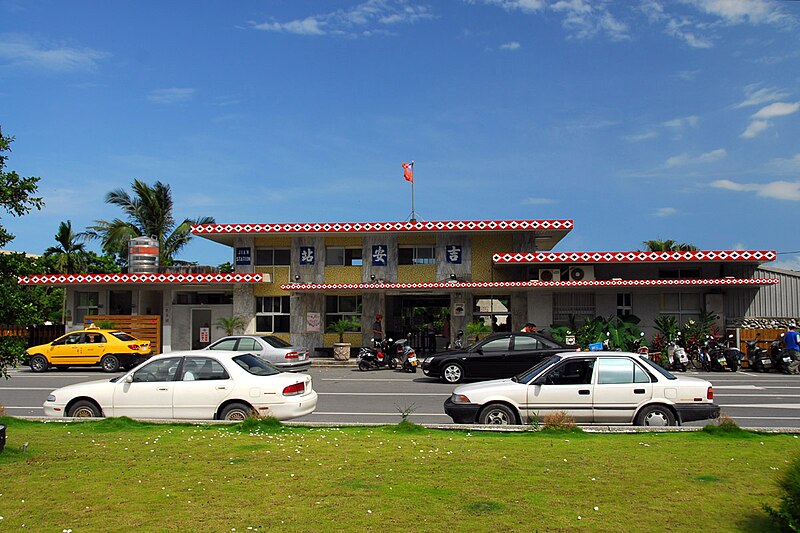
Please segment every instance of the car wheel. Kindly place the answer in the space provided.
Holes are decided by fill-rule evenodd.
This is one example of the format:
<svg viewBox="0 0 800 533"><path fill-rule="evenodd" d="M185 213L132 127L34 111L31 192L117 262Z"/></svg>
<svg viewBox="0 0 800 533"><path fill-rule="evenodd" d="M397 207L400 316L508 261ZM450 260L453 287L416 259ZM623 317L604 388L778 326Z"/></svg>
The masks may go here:
<svg viewBox="0 0 800 533"><path fill-rule="evenodd" d="M49 368L49 364L46 358L42 355L35 355L30 359L29 363L30 367L33 372L44 372Z"/></svg>
<svg viewBox="0 0 800 533"><path fill-rule="evenodd" d="M220 416L221 420L232 421L242 421L248 418L254 414L253 409L248 405L241 403L232 403L224 408Z"/></svg>
<svg viewBox="0 0 800 533"><path fill-rule="evenodd" d="M501 404L490 404L481 411L479 418L479 423L491 425L509 425L516 424L516 417L513 411L508 406Z"/></svg>
<svg viewBox="0 0 800 533"><path fill-rule="evenodd" d="M107 354L102 358L100 363L104 372L117 372L120 368L120 362L117 356L111 354Z"/></svg>
<svg viewBox="0 0 800 533"><path fill-rule="evenodd" d="M636 421L636 425L645 426L658 426L656 427L672 426L676 424L675 418L672 412L666 407L659 405L645 407L638 415Z"/></svg>
<svg viewBox="0 0 800 533"><path fill-rule="evenodd" d="M89 401L83 400L77 402L70 407L67 413L67 417L89 417L91 418L102 417L102 411L97 405Z"/></svg>
<svg viewBox="0 0 800 533"><path fill-rule="evenodd" d="M464 376L463 368L459 364L455 363L447 363L442 370L442 378L446 383L455 384L459 383L463 380Z"/></svg>

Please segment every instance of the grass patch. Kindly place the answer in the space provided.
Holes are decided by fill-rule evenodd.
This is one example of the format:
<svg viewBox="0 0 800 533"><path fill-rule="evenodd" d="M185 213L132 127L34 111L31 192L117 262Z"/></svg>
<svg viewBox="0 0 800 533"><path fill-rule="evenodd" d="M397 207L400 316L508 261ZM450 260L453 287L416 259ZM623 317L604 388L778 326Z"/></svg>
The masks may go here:
<svg viewBox="0 0 800 533"><path fill-rule="evenodd" d="M794 435L761 435L750 432L645 433L612 435L563 432L503 433L429 430L415 426L386 425L377 427L309 428L258 420L229 425L149 424L126 420L105 420L98 422L33 422L4 418L9 431L6 449L0 456L0 512L3 529L41 531L108 531L111 523L114 530L286 531L499 531L503 530L546 531L752 531L770 527L770 518L761 504L780 501L778 480L799 447ZM747 498L732 498L730 494L747 494ZM20 446L30 443L24 455Z"/></svg>

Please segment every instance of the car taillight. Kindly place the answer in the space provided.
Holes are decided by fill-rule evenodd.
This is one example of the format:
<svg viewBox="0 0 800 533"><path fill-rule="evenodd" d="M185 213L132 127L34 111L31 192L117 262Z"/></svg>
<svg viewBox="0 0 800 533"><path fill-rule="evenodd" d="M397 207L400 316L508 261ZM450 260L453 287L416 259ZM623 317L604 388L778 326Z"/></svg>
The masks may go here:
<svg viewBox="0 0 800 533"><path fill-rule="evenodd" d="M713 391L713 387L709 386L707 390L707 398L708 400L712 400L714 398Z"/></svg>
<svg viewBox="0 0 800 533"><path fill-rule="evenodd" d="M299 395L304 393L305 389L305 384L302 382L285 387L283 390L283 395L286 396Z"/></svg>
<svg viewBox="0 0 800 533"><path fill-rule="evenodd" d="M139 350L139 345L135 344L131 344L127 346L129 347L128 348L132 350Z"/></svg>
<svg viewBox="0 0 800 533"><path fill-rule="evenodd" d="M298 359L299 356L298 352L294 351L290 351L292 352L287 352L285 355L285 359Z"/></svg>

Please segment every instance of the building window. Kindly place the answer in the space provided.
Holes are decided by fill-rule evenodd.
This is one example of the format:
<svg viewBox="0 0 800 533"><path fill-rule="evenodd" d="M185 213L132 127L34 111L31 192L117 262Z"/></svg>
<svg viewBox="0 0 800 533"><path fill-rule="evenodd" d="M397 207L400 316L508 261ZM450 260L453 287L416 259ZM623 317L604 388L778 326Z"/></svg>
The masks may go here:
<svg viewBox="0 0 800 533"><path fill-rule="evenodd" d="M631 293L617 293L617 316L623 318L632 315L632 298Z"/></svg>
<svg viewBox="0 0 800 533"><path fill-rule="evenodd" d="M176 305L227 305L232 304L233 300L232 292L222 293L185 292L178 292L175 294L174 303Z"/></svg>
<svg viewBox="0 0 800 533"><path fill-rule="evenodd" d="M326 266L362 266L362 248L326 247Z"/></svg>
<svg viewBox="0 0 800 533"><path fill-rule="evenodd" d="M570 325L573 319L576 325L580 325L592 319L596 316L595 305L595 298L594 294L588 293L556 293L553 297L553 320L555 325Z"/></svg>
<svg viewBox="0 0 800 533"><path fill-rule="evenodd" d="M291 262L291 253L289 249L258 248L256 252L255 266L290 266Z"/></svg>
<svg viewBox="0 0 800 533"><path fill-rule="evenodd" d="M256 297L256 332L290 333L290 296Z"/></svg>
<svg viewBox="0 0 800 533"><path fill-rule="evenodd" d="M510 295L480 295L475 297L473 312L473 320L479 320L484 322L493 331L511 331Z"/></svg>
<svg viewBox="0 0 800 533"><path fill-rule="evenodd" d="M99 292L76 292L75 297L75 304L74 321L77 323L84 323L84 316L94 315L98 315L98 310Z"/></svg>
<svg viewBox="0 0 800 533"><path fill-rule="evenodd" d="M332 295L326 297L326 312L325 323L326 329L332 324L341 319L351 320L359 325L355 327L350 331L360 331L361 316L362 310L362 301L361 296L353 295Z"/></svg>
<svg viewBox="0 0 800 533"><path fill-rule="evenodd" d="M661 297L660 314L664 315L673 316L680 327L690 320L698 320L702 309L702 295L698 293L662 293Z"/></svg>
<svg viewBox="0 0 800 533"><path fill-rule="evenodd" d="M701 275L700 269L694 268L689 269L669 269L659 270L659 279L700 279Z"/></svg>
<svg viewBox="0 0 800 533"><path fill-rule="evenodd" d="M403 265L435 264L435 248L430 246L414 246L410 247L400 247L398 250L398 264Z"/></svg>

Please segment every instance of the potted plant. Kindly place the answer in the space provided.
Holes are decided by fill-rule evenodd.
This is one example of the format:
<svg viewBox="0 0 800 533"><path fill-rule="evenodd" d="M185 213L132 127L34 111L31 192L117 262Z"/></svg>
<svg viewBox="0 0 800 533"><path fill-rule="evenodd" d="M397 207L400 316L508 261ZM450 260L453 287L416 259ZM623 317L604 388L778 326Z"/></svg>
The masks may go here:
<svg viewBox="0 0 800 533"><path fill-rule="evenodd" d="M339 338L339 342L334 344L334 358L337 360L344 361L349 360L351 343L344 343L344 336L345 332L352 331L360 327L359 323L349 319L341 319L328 326L327 330L338 334Z"/></svg>
<svg viewBox="0 0 800 533"><path fill-rule="evenodd" d="M239 315L228 317L222 317L217 320L216 325L218 328L225 331L226 336L234 335L238 331L243 331L246 326L246 322L244 318Z"/></svg>
<svg viewBox="0 0 800 533"><path fill-rule="evenodd" d="M477 319L467 324L467 329L470 334L474 336L474 341L476 342L480 340L480 335L489 333L492 331L487 324L483 320Z"/></svg>

